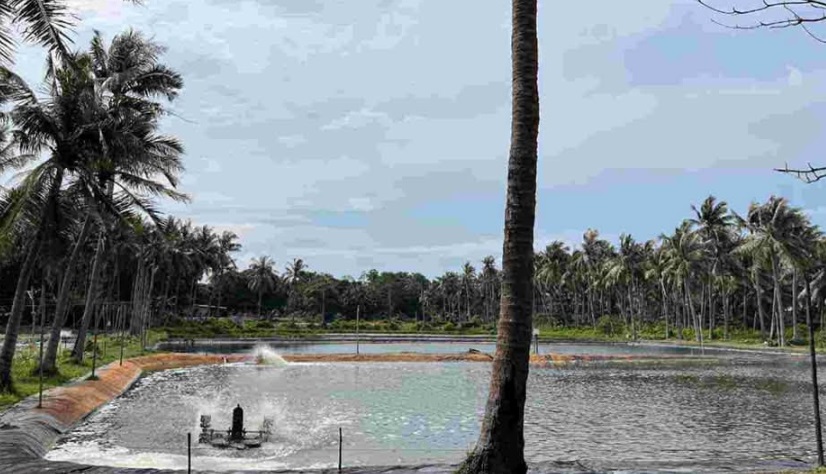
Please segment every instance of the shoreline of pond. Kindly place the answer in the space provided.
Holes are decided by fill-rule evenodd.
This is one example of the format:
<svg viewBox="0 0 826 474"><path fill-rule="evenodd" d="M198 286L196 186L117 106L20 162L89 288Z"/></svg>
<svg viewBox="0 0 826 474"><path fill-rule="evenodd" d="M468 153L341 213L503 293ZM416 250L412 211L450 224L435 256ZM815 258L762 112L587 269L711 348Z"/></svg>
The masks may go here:
<svg viewBox="0 0 826 474"><path fill-rule="evenodd" d="M467 343L494 344L498 341L495 335L463 335L407 333L353 333L343 332L337 333L302 335L282 335L262 337L228 337L192 338L169 338L161 340L153 346L153 350L170 351L192 347L197 352L198 347L213 346L226 347L255 345L282 344L288 345L342 343L352 344L359 343L365 344L402 343ZM803 346L772 347L759 344L749 344L733 341L725 342L716 340L702 344L692 341L669 339L660 339L629 341L547 337L541 336L532 343L537 342L541 345L570 344L592 346L645 347L707 349L714 351L723 351L771 355L792 355L799 356L808 354L808 348ZM818 352L818 359L826 357L826 354Z"/></svg>

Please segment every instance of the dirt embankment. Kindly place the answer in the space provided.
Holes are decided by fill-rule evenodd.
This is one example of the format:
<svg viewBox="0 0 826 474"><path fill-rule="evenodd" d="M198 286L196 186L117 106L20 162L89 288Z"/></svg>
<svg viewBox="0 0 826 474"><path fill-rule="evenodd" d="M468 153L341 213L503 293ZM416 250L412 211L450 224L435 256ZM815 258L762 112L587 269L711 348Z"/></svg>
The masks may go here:
<svg viewBox="0 0 826 474"><path fill-rule="evenodd" d="M130 387L143 371L152 371L208 364L222 363L226 357L228 363L244 360L247 356L237 355L222 356L214 355L174 354L160 354L124 360L122 365L116 362L96 370L97 380L86 380L70 385L54 388L44 393L43 406L38 412L51 416L65 425L72 425L80 421L102 405L114 399Z"/></svg>

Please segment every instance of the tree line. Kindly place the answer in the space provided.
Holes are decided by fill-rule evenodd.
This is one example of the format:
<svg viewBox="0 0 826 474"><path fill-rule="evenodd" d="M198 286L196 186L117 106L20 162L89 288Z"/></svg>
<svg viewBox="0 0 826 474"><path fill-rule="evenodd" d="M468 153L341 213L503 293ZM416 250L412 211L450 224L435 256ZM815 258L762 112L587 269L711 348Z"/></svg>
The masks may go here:
<svg viewBox="0 0 826 474"><path fill-rule="evenodd" d="M556 240L534 255L532 312L539 323L576 327L596 327L603 316L617 316L634 335L642 324L661 324L664 337L727 338L731 328L759 330L766 340L781 346L801 338L798 332L805 306L810 303L816 315L823 316L826 281L826 242L820 229L812 224L804 212L781 197L772 196L763 203L752 203L742 216L731 210L726 202L709 195L673 231L645 241L637 241L630 235L622 233L617 246L601 237L597 230L586 231L578 248L572 250L563 242ZM458 271L449 271L431 280L419 273L366 271L357 279L310 271L302 259L294 259L280 274L270 257L255 259L245 271L229 267L203 285L203 298L220 301L232 308L251 307L250 300L257 297L258 312L264 316L297 316L312 319L321 315L354 318L358 307L362 317L413 319L424 321L492 322L497 318L502 275L491 255L481 260L479 270L469 261Z"/></svg>

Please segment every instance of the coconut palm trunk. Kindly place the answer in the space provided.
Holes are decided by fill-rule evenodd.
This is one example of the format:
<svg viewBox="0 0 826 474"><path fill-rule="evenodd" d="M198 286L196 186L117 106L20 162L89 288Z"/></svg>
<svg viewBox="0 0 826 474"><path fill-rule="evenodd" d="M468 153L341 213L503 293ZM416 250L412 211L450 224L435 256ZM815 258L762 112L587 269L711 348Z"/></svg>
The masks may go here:
<svg viewBox="0 0 826 474"><path fill-rule="evenodd" d="M824 466L824 457L822 435L822 428L819 398L819 387L817 375L817 364L815 342L815 335L813 321L811 315L811 295L809 279L804 276L806 292L805 308L806 314L806 319L809 339L808 344L810 356L810 362L813 393L813 408L815 425L816 445L817 458L818 466Z"/></svg>
<svg viewBox="0 0 826 474"><path fill-rule="evenodd" d="M693 322L693 326L695 330L695 335L698 342L703 343L703 332L701 324L699 317L696 312L692 298L692 295L689 281L686 277L684 280L684 286L688 308L691 317Z"/></svg>
<svg viewBox="0 0 826 474"><path fill-rule="evenodd" d="M793 333L792 340L797 341L799 337L797 324L798 322L798 273L796 269L792 269L792 311Z"/></svg>
<svg viewBox="0 0 826 474"><path fill-rule="evenodd" d="M20 271L17 282L12 306L11 315L8 321L2 347L0 351L0 392L9 392L13 389L11 377L11 373L21 320L25 305L26 289L35 266L42 242L43 236L48 226L53 219L58 194L62 185L64 174L64 168L58 168L49 189L46 204L42 210L36 232L33 237L27 254Z"/></svg>
<svg viewBox="0 0 826 474"><path fill-rule="evenodd" d="M779 265L776 257L772 257L772 268L774 284L774 290L776 297L777 304L776 306L776 310L778 325L779 343L780 347L785 346L785 331L784 310L782 300L782 293L780 283Z"/></svg>
<svg viewBox="0 0 826 474"><path fill-rule="evenodd" d="M757 305L759 321L760 330L761 334L764 338L766 337L765 320L765 312L763 304L763 296L762 287L759 280L759 274L755 271L754 284L755 290L757 298Z"/></svg>
<svg viewBox="0 0 826 474"><path fill-rule="evenodd" d="M98 296L100 289L100 282L105 256L105 243L106 239L102 228L99 236L87 291L84 311L80 326L72 353L72 357L78 362L82 362L84 357L85 339L98 302Z"/></svg>
<svg viewBox="0 0 826 474"><path fill-rule="evenodd" d="M539 125L537 18L537 0L512 0L512 65L513 83L511 144L509 161L503 256L503 273L497 343L492 369L489 394L480 434L475 448L462 467L462 473L494 473L523 474L528 470L524 458L524 410L532 333L531 297L534 268L534 230L536 197L537 141Z"/></svg>
<svg viewBox="0 0 826 474"><path fill-rule="evenodd" d="M60 333L65 322L70 291L75 274L75 269L77 265L80 255L93 226L93 219L88 215L79 234L77 241L64 271L62 280L57 299L55 312L46 350L44 357L41 363L43 373L49 375L53 374L57 372L56 362L60 341Z"/></svg>
<svg viewBox="0 0 826 474"><path fill-rule="evenodd" d="M18 277L12 308L11 316L7 324L2 349L0 349L0 392L10 392L12 388L11 372L22 315L26 302L26 290L39 252L41 232L38 232L29 249Z"/></svg>

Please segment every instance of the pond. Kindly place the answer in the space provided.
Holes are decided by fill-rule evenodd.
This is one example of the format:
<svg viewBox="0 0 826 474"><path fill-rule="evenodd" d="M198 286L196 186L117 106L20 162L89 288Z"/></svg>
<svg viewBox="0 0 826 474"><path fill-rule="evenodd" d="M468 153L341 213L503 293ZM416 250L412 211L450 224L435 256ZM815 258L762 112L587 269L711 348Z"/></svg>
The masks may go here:
<svg viewBox="0 0 826 474"><path fill-rule="evenodd" d="M186 468L186 432L197 440L199 415L210 414L215 428L230 427L230 411L238 403L244 408L247 429L258 429L265 416L274 419L274 438L259 449L230 451L194 444L192 468L217 470L326 468L337 466L339 427L343 433L343 458L345 467L460 462L478 437L490 372L489 363L297 363L279 367L236 364L166 371L145 376L133 389L95 414L48 453L48 459L127 467ZM813 454L810 387L804 361L797 356L692 366L531 368L529 380L525 433L528 464L569 460L596 469L656 470L677 468L694 471L745 471L795 459L811 461Z"/></svg>
<svg viewBox="0 0 826 474"><path fill-rule="evenodd" d="M229 341L224 343L199 343L187 348L180 344L159 344L159 349L169 351L215 353L240 353L249 352L257 347L266 346L282 354L356 354L357 346L356 342L288 342L284 341L264 343L240 341ZM750 353L710 348L702 349L698 347L616 343L612 344L576 343L539 343L539 352L543 354L551 353L587 355L689 355L714 354L730 356L734 354L746 355ZM467 353L469 349L475 349L492 354L495 350L495 343L471 341L459 342L440 342L363 342L358 345L359 353L372 354L408 352L439 354Z"/></svg>

